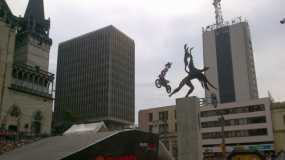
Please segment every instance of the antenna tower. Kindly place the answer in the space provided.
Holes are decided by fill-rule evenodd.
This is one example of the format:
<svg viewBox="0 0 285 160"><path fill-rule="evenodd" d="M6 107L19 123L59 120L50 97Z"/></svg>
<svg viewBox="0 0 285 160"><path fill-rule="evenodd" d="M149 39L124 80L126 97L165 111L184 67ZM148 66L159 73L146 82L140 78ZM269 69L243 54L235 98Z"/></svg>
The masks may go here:
<svg viewBox="0 0 285 160"><path fill-rule="evenodd" d="M224 22L222 14L221 1L222 0L214 0L213 4L215 8L215 15L216 21L216 25L219 26L223 25L223 20Z"/></svg>

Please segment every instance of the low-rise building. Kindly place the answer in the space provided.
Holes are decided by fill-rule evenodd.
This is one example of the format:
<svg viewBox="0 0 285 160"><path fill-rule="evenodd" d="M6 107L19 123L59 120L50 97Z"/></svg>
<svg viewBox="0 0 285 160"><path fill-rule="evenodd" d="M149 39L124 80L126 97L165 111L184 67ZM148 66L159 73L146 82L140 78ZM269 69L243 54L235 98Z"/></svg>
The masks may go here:
<svg viewBox="0 0 285 160"><path fill-rule="evenodd" d="M229 153L235 149L258 150L262 152L273 151L274 149L274 143L271 113L271 101L269 97L239 102L219 104L216 108L213 105L201 106L200 111L200 122L202 142L203 151L206 155L210 153L216 157L217 157L222 155L222 135L221 122L220 119L222 114L224 118L224 126L225 150ZM176 106L168 106L143 110L139 111L139 127L150 132L159 133L162 140L177 160L177 142L177 129L176 114Z"/></svg>
<svg viewBox="0 0 285 160"><path fill-rule="evenodd" d="M139 111L139 128L143 129L145 131L155 133L159 133L160 137L160 139L176 160L178 152L177 147L177 130L176 115L176 111L175 106L164 106L166 107L161 107L143 110Z"/></svg>
<svg viewBox="0 0 285 160"><path fill-rule="evenodd" d="M271 106L271 102L270 98L261 98L259 99L239 102L220 104L219 103L216 109L214 106L207 106L201 107L200 113L201 119L201 127L202 141L204 152L211 152L217 154L217 156L222 152L221 148L222 140L221 117L222 114L224 118L224 135L226 147L226 152L230 152L235 149L258 150L263 152L270 151L274 151L273 142L273 134L271 112L270 108Z"/></svg>
<svg viewBox="0 0 285 160"><path fill-rule="evenodd" d="M274 139L274 143L275 151L279 152L280 151L282 150L285 151L285 102L281 102L283 103L273 103L271 110L272 114L273 130Z"/></svg>

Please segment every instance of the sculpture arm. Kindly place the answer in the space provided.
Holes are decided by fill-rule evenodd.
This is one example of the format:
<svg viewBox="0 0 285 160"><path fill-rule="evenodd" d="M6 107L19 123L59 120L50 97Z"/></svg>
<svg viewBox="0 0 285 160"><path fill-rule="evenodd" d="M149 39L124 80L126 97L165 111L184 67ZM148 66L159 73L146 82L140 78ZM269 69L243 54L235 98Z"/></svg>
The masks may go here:
<svg viewBox="0 0 285 160"><path fill-rule="evenodd" d="M205 67L202 69L198 71L203 72L204 72L208 70L209 68L210 67Z"/></svg>
<svg viewBox="0 0 285 160"><path fill-rule="evenodd" d="M189 56L190 58L189 66L190 64L192 68L193 67L194 67L193 57L192 54L192 50L194 49L193 46L190 50Z"/></svg>

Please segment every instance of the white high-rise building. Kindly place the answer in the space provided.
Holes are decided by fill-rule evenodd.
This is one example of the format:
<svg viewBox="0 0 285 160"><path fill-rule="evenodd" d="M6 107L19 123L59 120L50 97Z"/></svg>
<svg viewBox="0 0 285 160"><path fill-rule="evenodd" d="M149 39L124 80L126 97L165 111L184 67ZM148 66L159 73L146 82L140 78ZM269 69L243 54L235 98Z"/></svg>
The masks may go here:
<svg viewBox="0 0 285 160"><path fill-rule="evenodd" d="M216 24L203 28L203 43L204 65L211 68L205 74L210 82L218 89L206 92L206 97L210 97L210 94L215 93L217 96L218 103L216 107L209 105L202 107L200 111L201 115L201 130L202 142L204 153L210 152L217 156L221 155L223 143L226 145L224 151L228 153L237 148L242 147L243 149L258 150L262 152L266 152L274 150L271 111L270 112L271 102L270 98L259 98L258 93L252 44L248 22L240 17L229 22L223 21L221 7L221 0L214 0L214 4L216 12Z"/></svg>
<svg viewBox="0 0 285 160"><path fill-rule="evenodd" d="M218 88L216 92L219 103L225 103L249 100L258 98L258 93L253 54L252 44L250 35L249 26L246 20L241 20L243 19L239 18L230 22L224 22L223 25L217 25L207 26L203 31L203 43L204 61L204 65L211 68L206 73L206 75L211 83L212 83ZM206 96L209 96L210 92L206 91Z"/></svg>

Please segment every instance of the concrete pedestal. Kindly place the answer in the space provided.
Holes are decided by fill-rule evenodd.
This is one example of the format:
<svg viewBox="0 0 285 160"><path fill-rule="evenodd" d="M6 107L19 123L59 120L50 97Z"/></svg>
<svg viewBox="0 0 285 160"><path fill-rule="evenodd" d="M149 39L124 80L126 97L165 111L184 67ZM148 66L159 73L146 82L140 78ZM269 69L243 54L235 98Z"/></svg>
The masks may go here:
<svg viewBox="0 0 285 160"><path fill-rule="evenodd" d="M199 111L200 107L199 103L199 99L196 97L191 97L189 98L185 98L177 99L176 102L177 126L178 124L178 160L202 160L202 152L201 139L200 130Z"/></svg>

